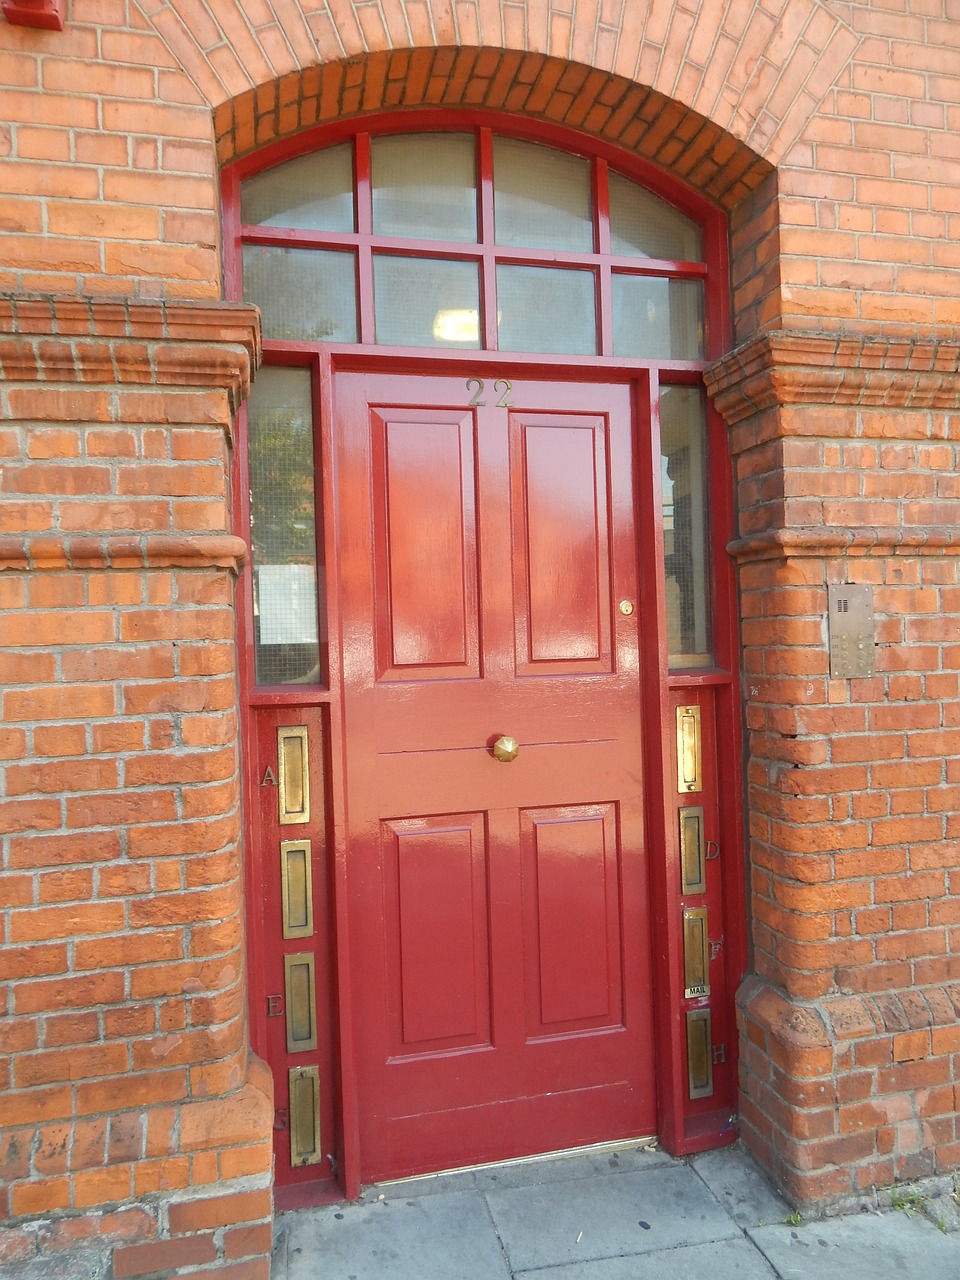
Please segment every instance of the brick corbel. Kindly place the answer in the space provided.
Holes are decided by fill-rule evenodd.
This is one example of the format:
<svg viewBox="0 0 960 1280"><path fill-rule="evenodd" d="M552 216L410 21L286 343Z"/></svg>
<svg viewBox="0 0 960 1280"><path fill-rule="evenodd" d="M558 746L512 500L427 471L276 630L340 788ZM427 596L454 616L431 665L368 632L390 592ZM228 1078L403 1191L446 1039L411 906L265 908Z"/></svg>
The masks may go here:
<svg viewBox="0 0 960 1280"><path fill-rule="evenodd" d="M9 24L52 30L64 30L64 12L65 0L2 0L0 6L6 19Z"/></svg>
<svg viewBox="0 0 960 1280"><path fill-rule="evenodd" d="M96 299L52 296L0 295L0 380L104 385L190 387L219 387L227 391L232 414L246 398L262 353L258 310L250 305L219 302L176 302Z"/></svg>
<svg viewBox="0 0 960 1280"><path fill-rule="evenodd" d="M130 534L87 536L63 536L56 534L0 537L0 571L83 571L117 569L137 570L165 568L222 568L238 573L248 551L242 538L224 534L198 533L194 534Z"/></svg>
<svg viewBox="0 0 960 1280"><path fill-rule="evenodd" d="M761 335L717 361L705 374L707 391L730 428L770 410L789 405L814 404L945 410L960 410L960 344L954 330L942 339L877 339L866 337L843 337L779 331Z"/></svg>

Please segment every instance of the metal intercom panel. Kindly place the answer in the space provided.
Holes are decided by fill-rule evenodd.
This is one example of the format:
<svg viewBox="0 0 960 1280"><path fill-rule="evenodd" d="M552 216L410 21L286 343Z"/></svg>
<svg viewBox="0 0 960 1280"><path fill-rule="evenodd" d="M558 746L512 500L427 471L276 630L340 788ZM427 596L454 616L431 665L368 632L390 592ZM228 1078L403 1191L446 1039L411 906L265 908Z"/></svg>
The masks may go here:
<svg viewBox="0 0 960 1280"><path fill-rule="evenodd" d="M876 636L873 602L873 587L864 585L830 585L828 591L830 678L851 678L872 676L874 672Z"/></svg>

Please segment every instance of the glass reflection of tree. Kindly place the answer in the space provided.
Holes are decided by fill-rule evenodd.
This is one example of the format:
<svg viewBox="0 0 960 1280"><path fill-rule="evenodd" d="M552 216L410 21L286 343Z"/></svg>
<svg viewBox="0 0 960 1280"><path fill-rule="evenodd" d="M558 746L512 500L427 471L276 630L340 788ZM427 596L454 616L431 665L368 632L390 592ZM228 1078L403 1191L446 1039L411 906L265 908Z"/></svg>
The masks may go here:
<svg viewBox="0 0 960 1280"><path fill-rule="evenodd" d="M259 570L268 566L299 565L316 566L316 527L310 377L306 370L263 368L252 392L249 409L250 519L254 569L257 683L317 682L317 644L263 644L261 639L268 601L262 598Z"/></svg>
<svg viewBox="0 0 960 1280"><path fill-rule="evenodd" d="M661 402L661 447L664 472L664 566L668 590L669 643L673 656L709 661L709 589L706 565L706 446L702 396L698 388L672 387L664 390Z"/></svg>
<svg viewBox="0 0 960 1280"><path fill-rule="evenodd" d="M255 561L259 564L313 563L315 552L315 526L311 426L294 407L279 401L259 410L254 423L252 414L249 446L250 471L251 531Z"/></svg>
<svg viewBox="0 0 960 1280"><path fill-rule="evenodd" d="M689 446L674 447L667 455L667 474L672 484L673 532L672 549L665 557L666 575L673 577L678 590L679 620L681 651L685 653L694 651L696 647L696 623L697 603L692 571L694 553L693 502L691 484Z"/></svg>

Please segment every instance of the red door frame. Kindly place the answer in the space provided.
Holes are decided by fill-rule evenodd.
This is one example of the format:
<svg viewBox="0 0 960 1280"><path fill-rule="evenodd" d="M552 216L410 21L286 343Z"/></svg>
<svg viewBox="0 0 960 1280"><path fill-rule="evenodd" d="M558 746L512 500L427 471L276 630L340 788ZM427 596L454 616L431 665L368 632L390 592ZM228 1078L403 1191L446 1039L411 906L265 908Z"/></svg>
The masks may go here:
<svg viewBox="0 0 960 1280"><path fill-rule="evenodd" d="M656 618L657 644L645 646L641 661L645 707L650 709L647 831L651 852L651 916L654 927L654 1000L657 1047L659 1138L667 1150L679 1156L734 1140L731 1112L736 1108L736 1041L733 1029L733 999L747 962L739 641L735 572L724 548L734 534L733 476L723 423L708 404L708 444L710 463L710 538L715 666L709 670L669 671L667 658L665 585L661 573L645 585L647 611ZM673 703L678 693L688 701L702 694L715 699L717 740L724 744L718 790L719 838L723 850L722 905L725 929L723 960L728 1085L720 1098L691 1103L687 1095L680 886L677 871L676 802L670 783L676 775L676 736ZM656 378L664 363L613 358L523 357L494 351L413 353L407 349L264 342L268 362L311 368L314 372L315 426L327 522L325 564L337 565L333 428L335 374L340 370L432 373L464 368L465 376L630 381L635 385L637 424L648 422L650 431L637 430L637 476L651 478L640 491L639 554L642 564L663 564L663 535ZM258 706L326 705L330 730L328 829L333 848L331 945L339 957L347 955L348 933L345 887L345 827L340 697L335 677L340 662L338 592L329 590L330 688L287 691L254 686L249 566L238 591L238 637L243 688L241 730L247 815L255 813L257 779L252 775L254 717ZM717 357L729 344L726 232L723 215L669 177L611 146L558 127L481 112L457 112L454 127L482 124L550 145L575 139L579 151L602 155L703 222L706 254L712 264L707 292L708 358ZM450 127L449 114L417 111L379 121L369 117L301 135L229 167L223 179L226 290L229 297L241 298L238 182L253 172L362 130ZM344 1195L359 1194L357 1097L354 1086L352 1021L355 1004L348 964L336 964L333 1034L340 1079L330 1082L339 1094L338 1181ZM264 891L257 860L247 857L249 978L253 1048L266 1044L266 992L260 979L265 938L257 910ZM245 429L241 419L234 477L234 510L238 533L249 538ZM309 1171L280 1197L290 1204L323 1198L325 1189L309 1182ZM664 382L701 385L700 373L669 365ZM327 1184L326 1197L341 1194Z"/></svg>

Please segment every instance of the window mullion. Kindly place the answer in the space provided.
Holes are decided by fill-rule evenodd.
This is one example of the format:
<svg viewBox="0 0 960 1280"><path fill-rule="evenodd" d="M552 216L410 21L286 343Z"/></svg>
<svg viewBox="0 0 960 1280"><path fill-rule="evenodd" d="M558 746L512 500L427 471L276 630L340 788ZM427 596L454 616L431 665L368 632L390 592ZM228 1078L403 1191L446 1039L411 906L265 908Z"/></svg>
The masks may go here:
<svg viewBox="0 0 960 1280"><path fill-rule="evenodd" d="M493 143L492 130L482 127L478 132L478 181L480 196L479 237L483 252L481 290L483 314L482 344L484 349L495 350L499 348L497 317L495 232L493 170Z"/></svg>

